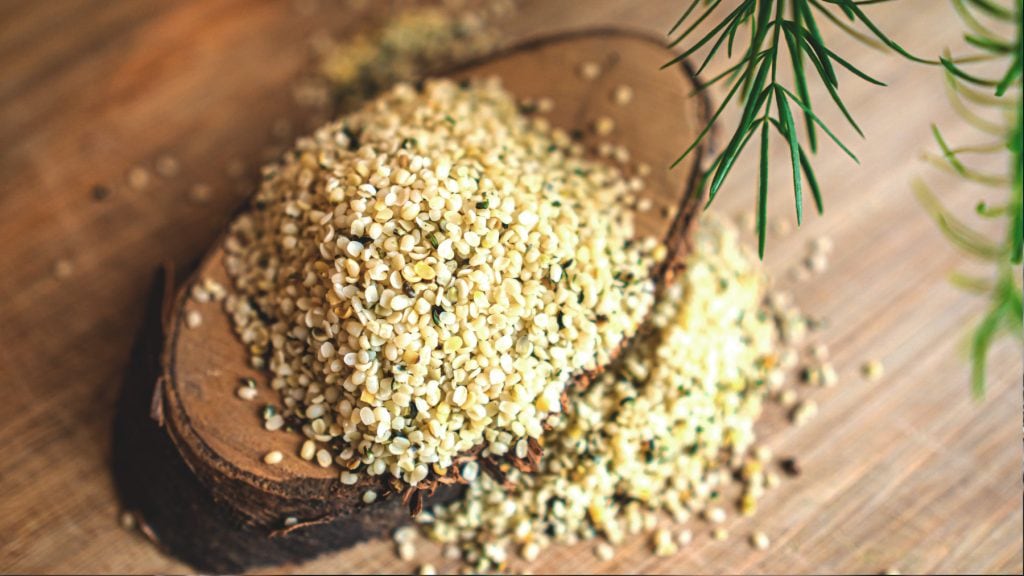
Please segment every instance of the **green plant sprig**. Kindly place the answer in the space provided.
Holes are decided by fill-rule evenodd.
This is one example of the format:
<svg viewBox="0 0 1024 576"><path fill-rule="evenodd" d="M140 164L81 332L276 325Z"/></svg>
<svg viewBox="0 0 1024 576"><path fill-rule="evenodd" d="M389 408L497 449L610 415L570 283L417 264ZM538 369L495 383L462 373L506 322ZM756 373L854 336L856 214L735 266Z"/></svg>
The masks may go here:
<svg viewBox="0 0 1024 576"><path fill-rule="evenodd" d="M731 101L738 98L743 110L734 132L704 175L701 186L709 186L707 206L713 202L738 158L755 133L759 133L760 151L757 202L757 226L760 258L764 256L767 225L767 197L769 132L773 129L781 136L789 150L797 225L803 222L803 189L806 182L819 214L823 211L822 194L811 163L812 155L817 152L819 130L856 162L857 158L817 115L809 91L809 76L816 75L845 119L859 135L863 133L840 96L837 69L842 68L865 81L880 86L885 85L841 57L828 47L819 29L816 14L831 21L848 34L877 48L891 50L912 61L928 62L909 53L880 30L860 7L886 0L744 0L665 66L669 66L702 50L707 50L697 70L698 75L724 50L727 59L732 59L735 42L742 29L748 29L749 39L737 62L705 83L703 90L724 80L727 87L725 97L695 141L678 157L673 166L685 159L707 135ZM722 0L692 0L669 32L672 47L683 43L722 6ZM786 51L793 75L793 87L787 87L777 79L781 61ZM805 132L806 146L800 142L795 113L801 116ZM691 24L679 31L698 12ZM866 28L866 32L859 31L855 26Z"/></svg>
<svg viewBox="0 0 1024 576"><path fill-rule="evenodd" d="M950 0L968 29L964 40L975 49L975 53L955 58L947 53L940 60L944 69L951 100L962 117L979 132L995 139L977 145L951 148L937 126L933 126L933 134L941 153L937 160L961 177L982 186L1009 191L1007 202L993 206L979 202L976 212L982 217L1005 219L1005 231L1002 238L991 238L967 225L948 211L922 181L916 181L916 192L923 206L934 218L943 234L959 249L976 258L992 263L995 269L992 279L955 274L952 280L957 286L974 293L988 295L990 306L971 334L972 390L976 397L983 397L987 378L987 355L994 341L1002 332L1024 340L1024 295L1017 266L1024 260L1024 183L1022 151L1022 51L1022 21L1024 0L1010 0L1004 6L992 0ZM1009 165L1005 174L991 174L972 169L962 155L969 153L1005 155ZM965 70L965 66L983 62L1006 62L1004 73L996 78L986 78ZM1013 37L1003 37L982 23L982 17L1010 26L1016 31ZM996 110L1002 121L994 122L983 117L979 110Z"/></svg>

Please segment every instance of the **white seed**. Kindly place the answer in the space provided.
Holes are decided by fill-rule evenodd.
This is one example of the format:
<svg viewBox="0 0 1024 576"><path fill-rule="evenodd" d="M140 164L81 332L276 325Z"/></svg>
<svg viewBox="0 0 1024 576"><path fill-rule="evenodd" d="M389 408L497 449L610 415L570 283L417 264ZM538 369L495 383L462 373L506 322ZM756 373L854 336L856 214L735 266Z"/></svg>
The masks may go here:
<svg viewBox="0 0 1024 576"><path fill-rule="evenodd" d="M279 451L275 450L264 454L263 460L266 464L271 465L275 465L280 463L283 459L283 453Z"/></svg>
<svg viewBox="0 0 1024 576"><path fill-rule="evenodd" d="M594 551L596 557L605 562L612 560L615 555L615 548L606 542L600 542L595 546Z"/></svg>
<svg viewBox="0 0 1024 576"><path fill-rule="evenodd" d="M307 439L303 443L300 450L300 457L304 460L308 461L312 461L317 452L316 443L312 440Z"/></svg>
<svg viewBox="0 0 1024 576"><path fill-rule="evenodd" d="M241 386L236 389L236 394L240 399L248 401L254 400L257 397L258 393L257 389L251 387L245 386Z"/></svg>
<svg viewBox="0 0 1024 576"><path fill-rule="evenodd" d="M627 106L633 99L634 93L632 87L622 84L624 85L618 85L614 90L612 94L612 99L614 103L620 106Z"/></svg>
<svg viewBox="0 0 1024 576"><path fill-rule="evenodd" d="M377 493L373 490L366 490L362 496L362 500L364 504L370 504L376 501L377 497Z"/></svg>
<svg viewBox="0 0 1024 576"><path fill-rule="evenodd" d="M193 329L199 327L202 323L202 317L201 313L197 310L193 310L186 311L185 323L188 328Z"/></svg>
<svg viewBox="0 0 1024 576"><path fill-rule="evenodd" d="M755 549L760 550L766 550L770 545L770 539L764 532L760 531L756 531L751 534L751 544Z"/></svg>
<svg viewBox="0 0 1024 576"><path fill-rule="evenodd" d="M585 61L579 65L578 72L580 77L585 80L590 81L595 80L601 73L601 66L597 62L589 61Z"/></svg>

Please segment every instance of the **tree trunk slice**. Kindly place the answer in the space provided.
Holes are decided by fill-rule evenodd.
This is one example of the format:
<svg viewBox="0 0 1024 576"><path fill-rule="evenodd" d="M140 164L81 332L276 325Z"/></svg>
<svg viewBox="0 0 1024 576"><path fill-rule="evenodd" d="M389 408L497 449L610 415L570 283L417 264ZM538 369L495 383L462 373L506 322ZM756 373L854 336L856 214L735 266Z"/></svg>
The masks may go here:
<svg viewBox="0 0 1024 576"><path fill-rule="evenodd" d="M264 430L259 412L264 404L280 404L277 393L260 384L255 401L240 400L235 393L244 377L265 384L266 376L248 365L248 354L219 303L200 304L189 298L192 281L212 278L231 290L219 241L176 293L171 271L165 270L157 283L148 318L134 352L115 423L115 477L125 508L133 512L145 534L170 553L204 571L237 572L253 566L297 562L383 534L409 520L407 497L424 498L427 505L456 497L460 487L434 484L435 491L411 494L385 477L362 477L354 487L340 484L338 467L322 468L298 457L302 434ZM547 116L552 124L580 137L590 155L601 140L591 129L594 119L606 115L616 122L608 141L626 146L633 156L625 171L630 175L641 161L651 167L645 194L654 207L637 215L637 233L662 239L668 248L668 258L655 272L660 286L671 280L689 249L689 233L700 209L699 170L703 145L672 171L667 167L691 144L707 121L709 107L689 69L683 64L659 70L673 55L656 40L624 32L602 31L576 34L531 42L450 73L456 79L497 75L517 98L551 98L556 106ZM615 103L611 94L621 84L633 88L633 100L624 106ZM583 62L597 62L602 74L588 81L577 72ZM262 457L274 449L286 455L275 467L264 463ZM201 325L186 328L185 315L194 309L202 315ZM364 504L362 498L368 488L378 493L375 503Z"/></svg>

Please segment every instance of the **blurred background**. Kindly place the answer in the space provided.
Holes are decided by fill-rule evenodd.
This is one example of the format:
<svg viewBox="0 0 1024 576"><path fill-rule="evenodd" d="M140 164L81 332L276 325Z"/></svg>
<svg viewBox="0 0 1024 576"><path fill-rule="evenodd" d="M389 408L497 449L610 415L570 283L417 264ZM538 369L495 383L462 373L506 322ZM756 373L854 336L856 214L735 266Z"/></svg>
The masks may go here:
<svg viewBox="0 0 1024 576"><path fill-rule="evenodd" d="M0 570L20 572L172 572L186 569L122 525L109 471L111 417L154 272L163 261L186 267L203 253L258 182L259 168L309 130L396 80L413 79L531 38L581 29L619 27L663 38L690 1L331 2L326 0L138 0L113 2L1 0L0 5L0 377L0 433L5 453L0 485ZM778 454L800 454L802 475L766 499L756 521L776 543L767 553L701 536L676 558L656 559L642 547L602 564L584 547L555 547L535 572L881 572L1022 572L1021 409L1022 350L1019 338L997 338L988 354L987 392L976 401L971 394L970 334L990 306L989 298L959 289L948 280L958 270L991 275L992 265L970 258L941 235L929 206L913 192L919 180L954 214L999 240L1003 222L975 214L977 202L1003 202L1007 193L939 169L925 157L942 155L931 133L936 123L949 143L977 142L977 130L950 104L944 72L865 45L828 23L822 31L833 50L889 86L876 87L840 69L840 94L866 135L862 139L846 125L820 85L810 86L823 118L860 159L858 165L824 140L813 164L824 195L824 216L809 210L799 230L793 215L788 150L776 144L771 153L769 231L764 268L821 326L839 375L840 386L815 393L821 416L798 430L767 419L762 431ZM901 0L864 7L881 29L912 53L934 59L948 49L963 53L965 25L950 1ZM711 209L743 224L756 247L751 225L757 190L757 154L742 156ZM415 568L396 559L387 543L373 542L293 568L298 571L408 572ZM979 156L970 167L982 171L1006 171L1006 156ZM814 241L835 245L829 261L806 266ZM739 107L729 106L721 118L720 144L732 134ZM871 382L859 373L870 359L884 364L885 378ZM718 60L701 75L707 80L727 67ZM725 96L719 85L711 90L717 103Z"/></svg>

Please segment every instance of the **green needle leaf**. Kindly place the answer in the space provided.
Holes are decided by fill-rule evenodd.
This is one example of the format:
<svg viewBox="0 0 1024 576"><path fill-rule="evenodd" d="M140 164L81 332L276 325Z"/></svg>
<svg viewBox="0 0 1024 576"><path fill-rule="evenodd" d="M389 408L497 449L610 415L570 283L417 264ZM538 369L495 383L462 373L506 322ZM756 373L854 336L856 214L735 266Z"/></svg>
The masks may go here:
<svg viewBox="0 0 1024 576"><path fill-rule="evenodd" d="M796 129L791 111L784 95L781 91L775 91L777 105L789 144L792 168L795 204L798 226L802 224L803 216L803 203L799 152L800 152Z"/></svg>
<svg viewBox="0 0 1024 576"><path fill-rule="evenodd" d="M761 141L758 202L758 209L757 222L759 242L759 256L763 261L766 241L767 217L768 160L769 146L768 128L767 124L763 124L761 128Z"/></svg>

